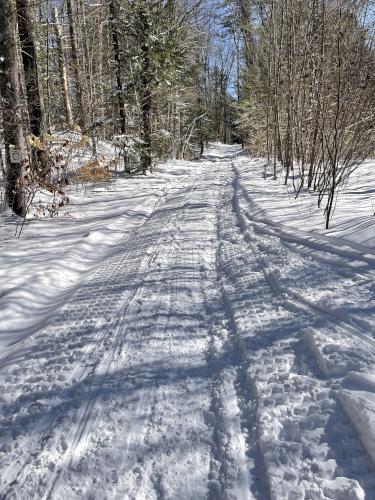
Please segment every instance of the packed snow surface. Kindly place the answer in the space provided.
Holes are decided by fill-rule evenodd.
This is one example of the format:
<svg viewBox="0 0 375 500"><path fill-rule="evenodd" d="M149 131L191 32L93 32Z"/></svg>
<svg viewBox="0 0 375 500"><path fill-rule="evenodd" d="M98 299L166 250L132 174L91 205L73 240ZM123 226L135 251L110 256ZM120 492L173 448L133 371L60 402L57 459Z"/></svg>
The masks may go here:
<svg viewBox="0 0 375 500"><path fill-rule="evenodd" d="M251 159L236 147L216 145L198 162L170 162L146 177L122 178L84 194L71 192L72 205L69 216L51 220L28 220L20 240L13 237L16 220L9 214L2 215L0 233L0 499L289 499L375 499L375 236L373 211L373 165L367 163L339 199L331 230L322 230L322 211L315 207L315 195L305 192L295 201L292 189L264 174L264 161Z"/></svg>

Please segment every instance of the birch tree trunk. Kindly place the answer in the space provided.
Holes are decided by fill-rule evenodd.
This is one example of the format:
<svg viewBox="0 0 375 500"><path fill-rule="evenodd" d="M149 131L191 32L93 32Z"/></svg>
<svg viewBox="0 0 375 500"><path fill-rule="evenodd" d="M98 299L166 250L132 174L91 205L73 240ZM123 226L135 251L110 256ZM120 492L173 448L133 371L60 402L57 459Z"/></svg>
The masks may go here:
<svg viewBox="0 0 375 500"><path fill-rule="evenodd" d="M72 65L76 88L79 111L79 124L84 131L86 131L88 127L87 118L87 107L84 92L83 78L81 66L78 54L77 37L75 19L75 14L73 10L73 0L66 0L69 23L69 28L71 43Z"/></svg>
<svg viewBox="0 0 375 500"><path fill-rule="evenodd" d="M62 35L62 28L58 16L58 11L56 6L54 6L52 11L52 15L54 24L54 28L58 49L58 56L60 77L63 94L64 107L65 111L66 122L69 127L73 127L73 119L72 110L69 91L69 85L67 68L65 54L65 50L64 43Z"/></svg>

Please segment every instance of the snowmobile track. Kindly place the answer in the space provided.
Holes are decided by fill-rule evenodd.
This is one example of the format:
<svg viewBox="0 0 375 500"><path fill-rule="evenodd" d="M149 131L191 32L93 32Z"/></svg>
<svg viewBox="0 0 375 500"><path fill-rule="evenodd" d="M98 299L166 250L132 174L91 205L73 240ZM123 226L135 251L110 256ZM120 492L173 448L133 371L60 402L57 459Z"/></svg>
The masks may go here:
<svg viewBox="0 0 375 500"><path fill-rule="evenodd" d="M81 410L79 418L72 431L73 437L64 454L62 468L51 473L50 479L53 478L52 488L45 494L44 498L50 498L59 476L64 467L69 466L74 454L74 450L78 445L84 434L90 417L101 389L106 382L109 369L115 357L121 337L121 324L126 314L127 308L141 286L149 265L157 253L160 246L168 236L166 232L154 247L151 254L147 254L137 273L135 280L136 285L129 296L119 303L112 319L110 326L98 331L97 336L88 352L85 353L85 362L81 358L70 375L70 379L76 377L78 381L86 379L90 381L86 386L86 391L90 396ZM21 490L28 477L27 471L28 467L33 465L48 443L56 426L66 418L67 414L60 413L48 421L41 419L36 431L40 430L41 435L37 441L32 444L32 450L0 498L4 500L16 491ZM141 240L147 235L148 226L152 223L153 217L157 216L158 209L165 201L165 195L155 205L154 210L147 221L130 237L132 246L136 245L136 239ZM99 276L108 276L109 265L107 261L95 273L88 283L95 282ZM62 314L78 301L76 297L82 293L78 290L63 308ZM109 341L113 346L109 359L105 366L101 366L103 355L107 351ZM90 320L91 316L90 312L84 313L90 308L88 304L79 320L78 327L83 323ZM96 381L96 373L99 367L104 368L104 376L100 376L100 381ZM169 216L169 224L173 227L172 221L178 216L172 212ZM127 260L126 251L122 253L120 263ZM118 260L119 256L117 254L112 260Z"/></svg>

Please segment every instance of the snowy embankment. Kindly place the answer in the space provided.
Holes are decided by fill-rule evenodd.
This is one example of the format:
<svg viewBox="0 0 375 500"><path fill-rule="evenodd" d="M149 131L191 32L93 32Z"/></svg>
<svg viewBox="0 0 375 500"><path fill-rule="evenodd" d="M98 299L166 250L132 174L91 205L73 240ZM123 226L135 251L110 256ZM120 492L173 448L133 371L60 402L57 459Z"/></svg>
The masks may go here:
<svg viewBox="0 0 375 500"><path fill-rule="evenodd" d="M368 160L352 174L344 190L340 190L336 205L330 230L324 230L324 217L323 210L317 207L318 195L304 188L296 199L292 179L289 179L287 186L284 185L284 177L283 172L279 172L277 181L272 180L272 170L270 166L266 172L267 180L264 179L264 159L255 159L250 163L242 162L243 168L241 172L246 185L246 179L251 179L251 195L258 203L257 217L266 216L275 224L302 231L301 236L308 237L308 232L319 233L325 242L324 236L338 237L356 248L356 242L359 250L366 250L366 248L375 248L375 160ZM343 241L337 241L338 245L343 245ZM324 200L321 207L324 208ZM296 183L298 188L298 179Z"/></svg>
<svg viewBox="0 0 375 500"><path fill-rule="evenodd" d="M70 499L91 498L194 499L325 499L344 500L375 498L375 349L374 238L369 175L356 188L369 196L358 205L352 187L341 199L330 231L321 230L322 216L307 193L298 201L288 198L282 184L263 178L263 163L243 155L237 147L216 145L198 162L175 162L158 168L155 174L145 178L123 179L82 197L77 194L70 218L29 221L20 240L12 240L13 222L9 216L3 219L1 255L6 282L0 304L6 312L1 323L3 348L0 360L0 497ZM367 234L347 230L351 220L367 218Z"/></svg>

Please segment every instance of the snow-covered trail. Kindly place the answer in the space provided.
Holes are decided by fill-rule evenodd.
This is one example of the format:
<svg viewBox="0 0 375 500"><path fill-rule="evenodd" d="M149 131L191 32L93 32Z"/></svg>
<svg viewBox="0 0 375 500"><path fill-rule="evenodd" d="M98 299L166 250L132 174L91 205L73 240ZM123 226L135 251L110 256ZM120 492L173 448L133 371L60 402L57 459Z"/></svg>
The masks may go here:
<svg viewBox="0 0 375 500"><path fill-rule="evenodd" d="M375 470L370 445L371 429L356 424L355 400L374 397L374 383L367 373L375 366L371 295L372 257L358 248L342 248L342 242L331 240L328 248L320 241L317 254L311 254L312 240L261 219L249 189L245 189L241 177L241 158L236 147L217 147L198 163L190 176L177 177L144 224L126 236L117 253L109 257L58 312L49 325L0 361L0 498L103 499L341 499L375 499ZM348 297L344 294L352 281L361 285ZM352 263L364 262L360 269Z"/></svg>

